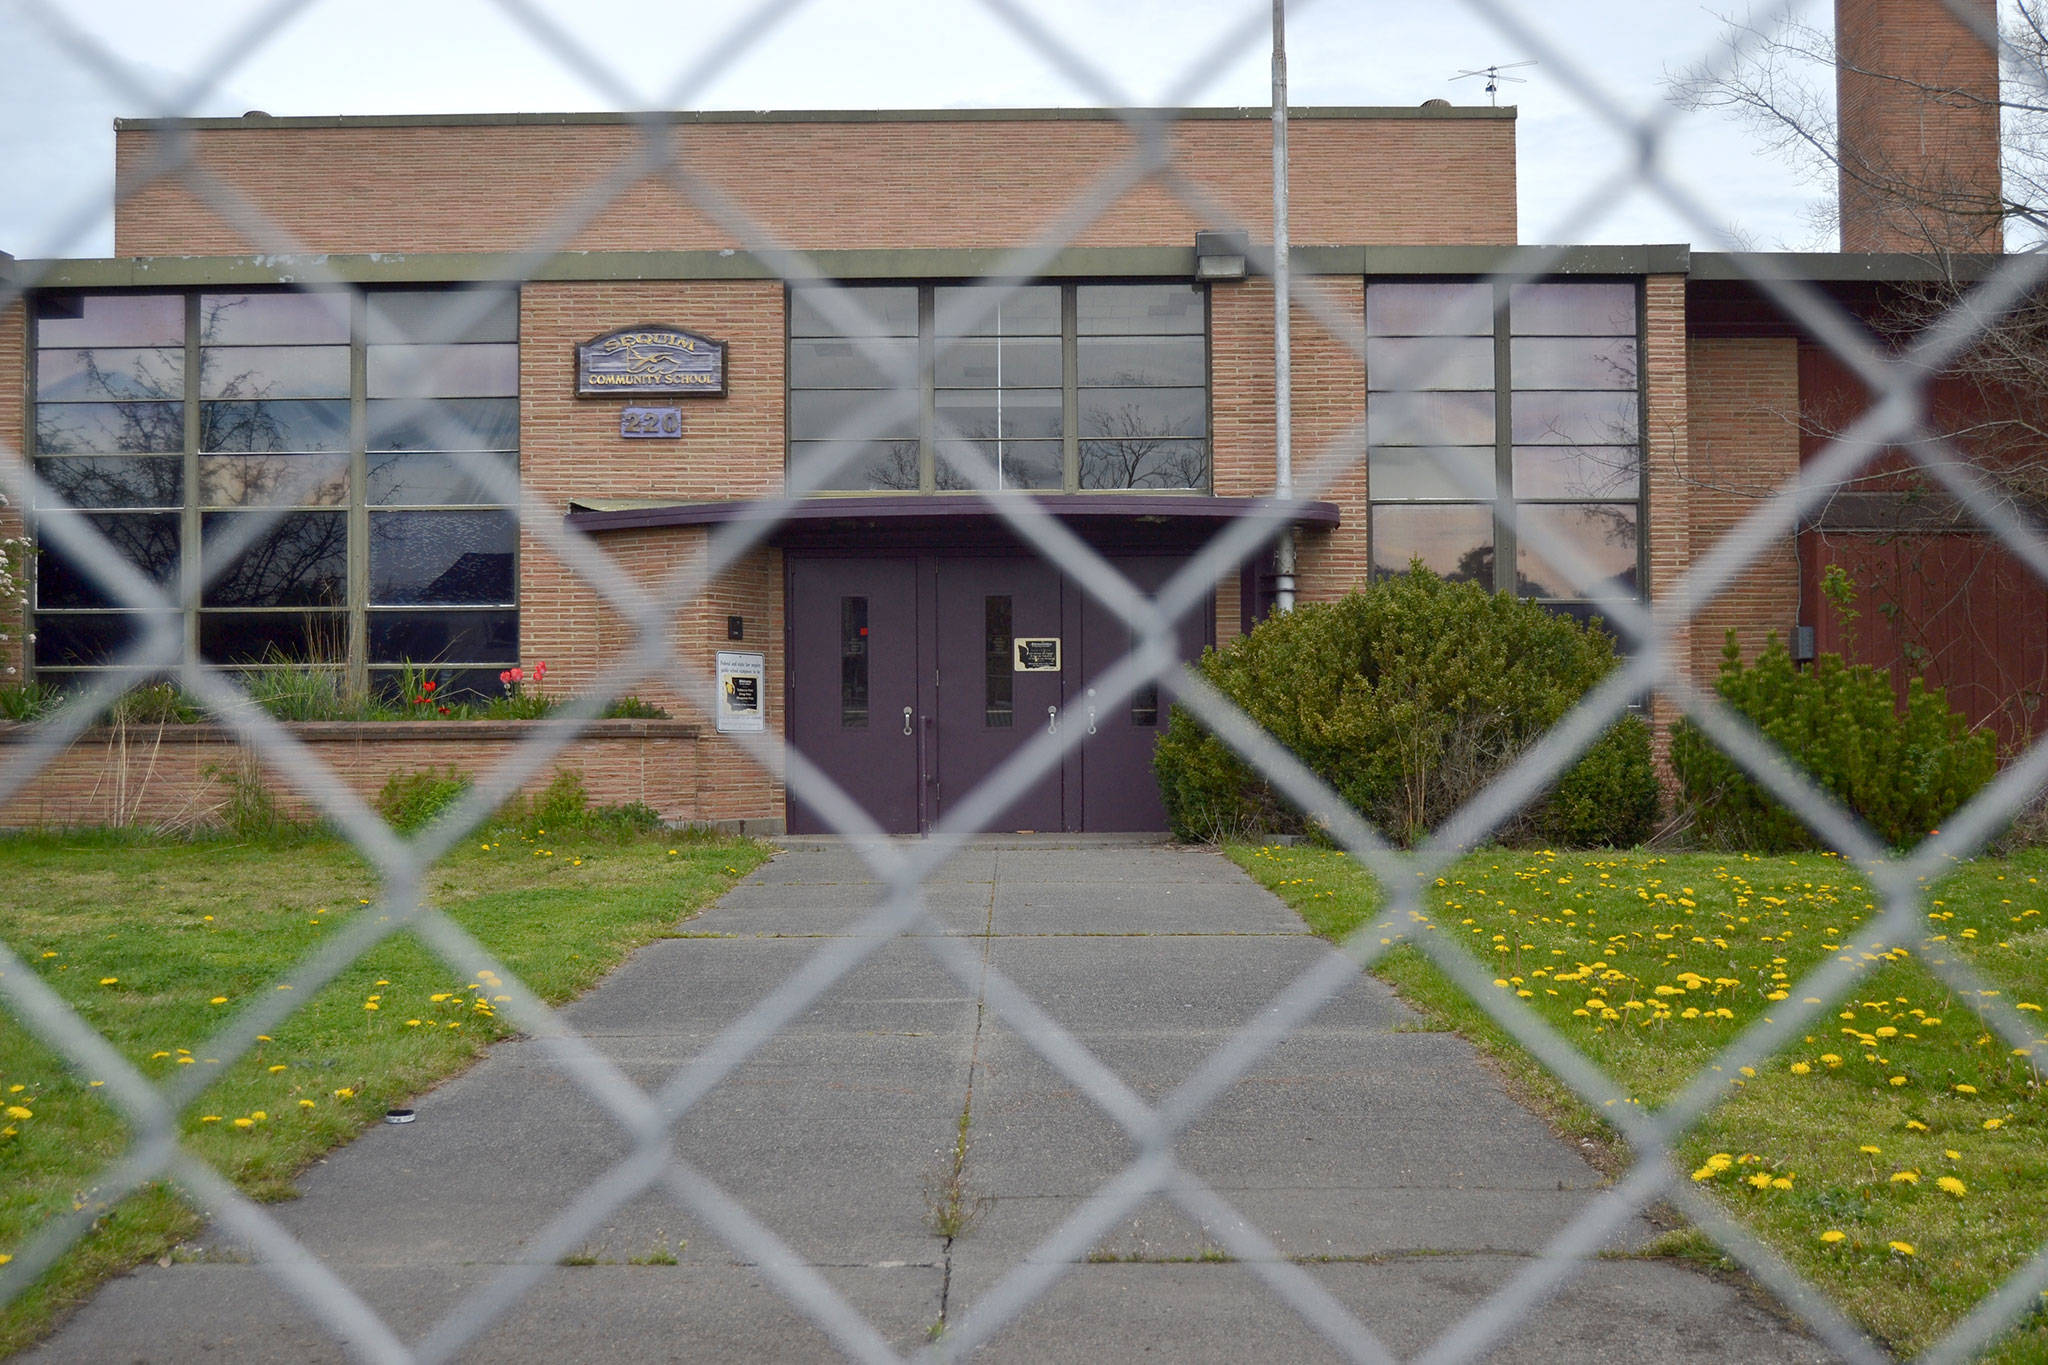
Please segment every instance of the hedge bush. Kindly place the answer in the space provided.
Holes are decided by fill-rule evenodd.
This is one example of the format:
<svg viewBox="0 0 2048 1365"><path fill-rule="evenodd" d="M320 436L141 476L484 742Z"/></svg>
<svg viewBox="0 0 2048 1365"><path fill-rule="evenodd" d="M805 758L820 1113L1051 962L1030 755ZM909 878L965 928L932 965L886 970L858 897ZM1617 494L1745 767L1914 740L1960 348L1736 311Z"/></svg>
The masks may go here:
<svg viewBox="0 0 2048 1365"><path fill-rule="evenodd" d="M1389 837L1411 843L1452 813L1536 741L1617 664L1608 636L1522 599L1444 580L1418 567L1332 603L1309 604L1271 617L1227 649L1207 651L1199 666L1209 680ZM1629 845L1646 837L1656 820L1658 793L1645 724L1631 716L1616 723L1505 836L1573 845ZM1171 827L1182 838L1202 840L1258 833L1310 832L1317 826L1178 706L1154 755Z"/></svg>
<svg viewBox="0 0 2048 1365"><path fill-rule="evenodd" d="M1755 663L1744 665L1733 630L1728 635L1716 691L1811 777L1894 847L1908 846L1925 836L1990 780L1996 767L1994 738L1987 732L1970 732L1964 717L1948 708L1944 693L1912 678L1901 712L1890 672L1867 665L1847 665L1838 654L1823 654L1809 670L1795 667L1783 642L1773 634ZM1757 851L1793 851L1819 845L1811 831L1723 753L1689 720L1674 727L1670 756L1684 805L1702 842Z"/></svg>

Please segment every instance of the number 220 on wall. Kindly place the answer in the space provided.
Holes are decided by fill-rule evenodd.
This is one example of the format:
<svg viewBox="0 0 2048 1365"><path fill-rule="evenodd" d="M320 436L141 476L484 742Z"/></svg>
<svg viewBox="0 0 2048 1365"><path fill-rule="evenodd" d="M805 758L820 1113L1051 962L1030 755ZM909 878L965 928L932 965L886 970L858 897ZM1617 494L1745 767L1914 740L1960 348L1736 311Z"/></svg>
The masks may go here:
<svg viewBox="0 0 2048 1365"><path fill-rule="evenodd" d="M620 436L627 438L679 438L682 434L681 409L672 407L629 407L620 409Z"/></svg>

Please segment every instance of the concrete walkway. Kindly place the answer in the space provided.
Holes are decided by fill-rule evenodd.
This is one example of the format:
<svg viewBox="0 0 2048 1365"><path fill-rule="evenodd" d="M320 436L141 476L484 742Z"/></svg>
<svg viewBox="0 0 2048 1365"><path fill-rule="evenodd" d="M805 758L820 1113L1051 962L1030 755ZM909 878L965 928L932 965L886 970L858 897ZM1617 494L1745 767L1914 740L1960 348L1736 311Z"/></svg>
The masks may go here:
<svg viewBox="0 0 2048 1365"><path fill-rule="evenodd" d="M919 941L889 942L687 1115L677 1145L907 1353L963 1314L1132 1155L1120 1130L938 966ZM1419 1351L1519 1267L1603 1183L1591 1166L1513 1102L1456 1036L1422 1031L1381 986L1366 980L1332 1003L1226 1096L1180 1143L1180 1158L1399 1353ZM1213 852L1160 846L1016 840L972 847L928 884L933 912L1149 1100L1163 1096L1326 948L1283 906ZM615 1127L531 1043L513 1042L419 1103L415 1125L376 1128L305 1175L302 1198L273 1211L410 1340L522 1253L523 1243L628 1149ZM828 1340L769 1283L663 1195L625 1206L494 1326L469 1354L476 1361L786 1361L836 1358ZM845 848L809 844L786 851L674 938L650 946L569 1011L576 1025L649 1090L871 906L880 889ZM1155 1199L1123 1222L975 1359L1028 1361L1326 1359L1334 1353L1294 1312L1172 1205ZM1830 1358L1737 1287L1662 1261L1605 1259L1523 1327L1491 1358L1536 1361L1804 1361ZM200 1260L147 1269L111 1284L33 1359L99 1362L343 1358L264 1271L221 1249ZM959 1187L968 1226L950 1239L935 1228L964 1112L968 1144Z"/></svg>

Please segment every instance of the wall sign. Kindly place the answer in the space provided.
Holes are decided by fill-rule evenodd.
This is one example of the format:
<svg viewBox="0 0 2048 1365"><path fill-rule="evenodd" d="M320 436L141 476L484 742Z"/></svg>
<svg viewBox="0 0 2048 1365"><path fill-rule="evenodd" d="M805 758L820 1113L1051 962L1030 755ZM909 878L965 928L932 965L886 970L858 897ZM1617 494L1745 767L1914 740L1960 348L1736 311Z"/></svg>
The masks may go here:
<svg viewBox="0 0 2048 1365"><path fill-rule="evenodd" d="M716 730L721 733L765 731L764 697L765 657L760 652L718 651L716 657L718 696Z"/></svg>
<svg viewBox="0 0 2048 1365"><path fill-rule="evenodd" d="M681 438L682 433L682 416L680 407L641 407L629 406L621 409L620 420L620 436L631 439L649 439Z"/></svg>
<svg viewBox="0 0 2048 1365"><path fill-rule="evenodd" d="M669 394L705 397L725 396L725 344L666 324L643 324L606 333L577 346L577 393L582 396Z"/></svg>
<svg viewBox="0 0 2048 1365"><path fill-rule="evenodd" d="M1046 638L1018 638L1013 641L1015 663L1014 672L1061 672L1060 653L1061 640L1056 637Z"/></svg>

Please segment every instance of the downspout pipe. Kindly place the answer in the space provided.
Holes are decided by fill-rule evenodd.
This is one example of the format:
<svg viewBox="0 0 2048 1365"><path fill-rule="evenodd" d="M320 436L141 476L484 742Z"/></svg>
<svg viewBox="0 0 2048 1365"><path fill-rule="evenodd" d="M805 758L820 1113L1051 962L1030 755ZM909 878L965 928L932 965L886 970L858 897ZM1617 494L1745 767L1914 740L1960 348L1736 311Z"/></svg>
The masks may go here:
<svg viewBox="0 0 2048 1365"><path fill-rule="evenodd" d="M1275 497L1285 502L1293 498L1292 450L1291 315L1288 207L1289 203L1288 106L1285 34L1285 0L1272 0L1273 251L1275 428ZM1291 612L1295 603L1296 545L1291 518L1283 526L1275 553L1276 580L1275 605L1280 612Z"/></svg>

